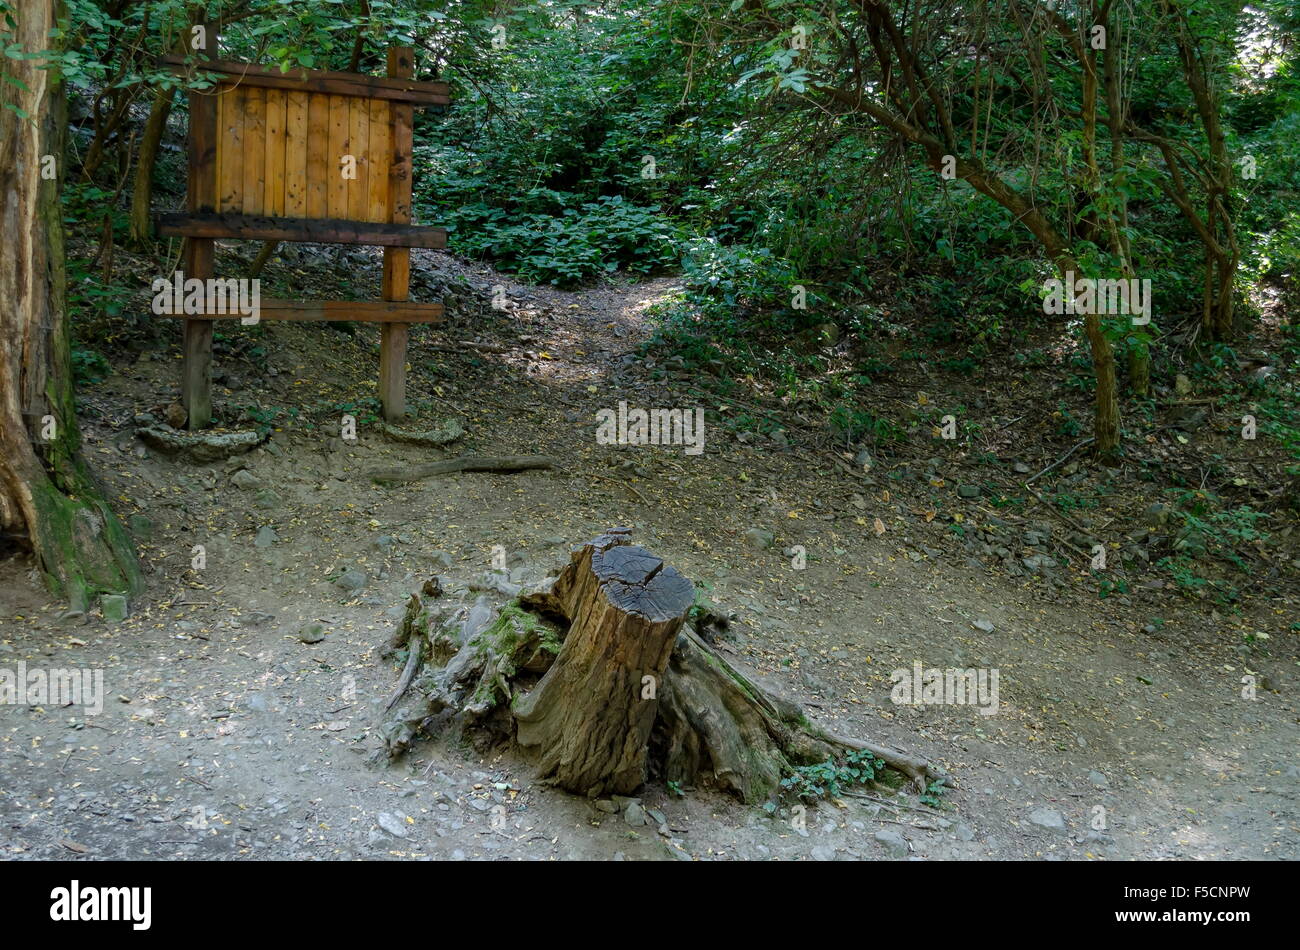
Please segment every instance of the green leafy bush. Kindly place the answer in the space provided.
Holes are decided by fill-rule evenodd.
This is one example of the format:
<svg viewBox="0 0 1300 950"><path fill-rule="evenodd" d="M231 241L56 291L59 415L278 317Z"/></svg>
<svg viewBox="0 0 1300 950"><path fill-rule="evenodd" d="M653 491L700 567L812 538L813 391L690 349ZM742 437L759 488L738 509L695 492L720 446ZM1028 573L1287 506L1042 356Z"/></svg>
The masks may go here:
<svg viewBox="0 0 1300 950"><path fill-rule="evenodd" d="M558 214L528 214L512 225L506 212L479 202L452 212L447 220L452 249L467 256L485 258L531 282L570 287L622 269L642 276L676 263L678 231L667 218L660 215L658 206L641 206L626 202L619 196L604 196L574 207L563 207ZM572 200L572 195L554 195L562 201Z"/></svg>
<svg viewBox="0 0 1300 950"><path fill-rule="evenodd" d="M111 372L111 368L106 358L96 350L83 346L74 344L71 349L70 356L74 380L77 385L93 384L99 382Z"/></svg>
<svg viewBox="0 0 1300 950"><path fill-rule="evenodd" d="M886 766L885 762L866 751L850 751L840 763L830 759L823 763L795 767L793 774L782 779L780 784L781 788L801 799L814 800L827 796L836 797L844 793L845 788L872 782Z"/></svg>

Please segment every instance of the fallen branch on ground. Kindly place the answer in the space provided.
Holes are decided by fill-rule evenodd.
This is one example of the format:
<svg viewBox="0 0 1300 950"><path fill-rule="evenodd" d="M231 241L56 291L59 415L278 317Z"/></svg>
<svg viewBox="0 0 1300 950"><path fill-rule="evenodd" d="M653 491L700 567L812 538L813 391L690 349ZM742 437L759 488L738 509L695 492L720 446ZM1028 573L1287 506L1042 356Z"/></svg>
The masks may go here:
<svg viewBox="0 0 1300 950"><path fill-rule="evenodd" d="M522 456L467 456L413 465L405 468L385 469L371 472L368 477L376 483L385 484L414 481L433 476L465 471L507 473L537 469L552 470L558 467L551 457L536 455Z"/></svg>

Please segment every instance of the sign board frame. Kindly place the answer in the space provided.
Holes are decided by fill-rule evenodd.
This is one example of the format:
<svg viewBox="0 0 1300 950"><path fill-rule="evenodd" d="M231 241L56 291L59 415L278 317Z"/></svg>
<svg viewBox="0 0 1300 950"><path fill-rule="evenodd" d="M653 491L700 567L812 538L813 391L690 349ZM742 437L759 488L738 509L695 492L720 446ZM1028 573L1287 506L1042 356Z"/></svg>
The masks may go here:
<svg viewBox="0 0 1300 950"><path fill-rule="evenodd" d="M440 323L445 315L441 304L409 302L411 247L445 248L446 230L411 224L413 109L449 105L447 82L415 81L411 47L389 47L386 77L302 69L290 71L216 59L216 25L205 24L206 52L198 63L181 56L164 56L161 61L178 72L215 74L214 88L189 92L190 121L186 212L159 214L155 225L159 235L184 237L183 276L206 281L213 277L215 240L224 238L375 245L385 248L380 302L261 300L261 319L380 321L381 325L379 393L385 419L393 422L405 414L405 361L410 323ZM191 430L210 425L213 320L241 315L205 305L202 315L173 313L184 320L182 398Z"/></svg>

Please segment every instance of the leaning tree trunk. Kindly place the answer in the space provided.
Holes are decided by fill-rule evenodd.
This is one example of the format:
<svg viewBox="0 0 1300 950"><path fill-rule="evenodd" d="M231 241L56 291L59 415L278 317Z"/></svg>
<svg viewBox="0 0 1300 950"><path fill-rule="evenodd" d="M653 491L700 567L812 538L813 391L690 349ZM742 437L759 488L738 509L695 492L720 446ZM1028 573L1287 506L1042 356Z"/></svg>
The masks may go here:
<svg viewBox="0 0 1300 950"><path fill-rule="evenodd" d="M81 459L74 406L65 307L65 285L59 179L63 172L64 93L58 76L43 59L0 59L0 96L17 109L0 108L0 231L7 240L0 260L0 534L29 544L50 586L79 610L87 609L91 595L102 592L131 593L139 588L140 576L131 543ZM45 51L55 22L55 0L32 0L18 8L14 39L28 55Z"/></svg>
<svg viewBox="0 0 1300 950"><path fill-rule="evenodd" d="M149 116L139 143L133 184L130 220L130 239L136 247L146 246L153 236L152 213L153 177L162 140L173 104L174 88L169 87L156 90L153 98Z"/></svg>
<svg viewBox="0 0 1300 950"><path fill-rule="evenodd" d="M407 648L403 674L385 709L380 756L397 757L440 717L451 713L490 737L511 739L536 761L538 778L582 795L629 794L652 776L684 785L712 785L752 803L772 793L795 768L863 751L922 786L941 775L927 763L887 748L831 734L811 723L798 705L768 693L735 669L687 624L694 605L693 584L657 557L630 542L626 529L615 529L579 547L556 577L506 603L492 621L481 602L471 609L446 603L436 578L410 599L389 651Z"/></svg>

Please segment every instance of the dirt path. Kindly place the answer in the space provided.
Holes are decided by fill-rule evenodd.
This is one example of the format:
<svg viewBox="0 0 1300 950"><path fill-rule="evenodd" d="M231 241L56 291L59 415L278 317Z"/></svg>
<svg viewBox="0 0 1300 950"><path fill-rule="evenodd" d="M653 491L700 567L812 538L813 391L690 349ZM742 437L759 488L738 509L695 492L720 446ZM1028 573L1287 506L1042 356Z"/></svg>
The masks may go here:
<svg viewBox="0 0 1300 950"><path fill-rule="evenodd" d="M741 439L711 424L704 452L596 444L594 412L626 400L632 407L689 409L702 404L692 379L634 355L651 330L645 307L672 290L672 281L575 293L520 287L493 273L428 253L419 259L424 287L451 287L460 300L447 327L414 334L411 401L423 421L455 413L467 420L466 451L555 455L560 473L460 474L388 489L369 484L365 471L429 458L431 451L390 443L364 422L374 390L374 328L350 337L313 326L269 326L264 357L233 341L219 359L224 410L247 403L275 430L265 447L229 462L190 466L156 456L134 438L135 415L171 401L176 348L148 354L83 395L87 450L138 535L150 587L124 623L59 615L17 557L0 564L0 665L103 669L104 711L0 705L0 852L13 858L322 857L729 859L734 858L1292 858L1300 857L1294 639L1281 635L1296 618L1266 611L1219 619L1148 594L1103 603L1076 593L1065 575L1002 576L936 547L913 500L882 471L866 479L788 441ZM679 797L653 782L641 802L665 817L668 835L530 781L529 768L510 753L482 752L446 733L392 769L367 766L375 714L399 672L376 658L408 591L433 572L464 584L486 571L499 544L516 579L563 561L565 547L620 523L738 617L723 647L762 682L805 703L818 721L939 760L959 783L938 812L906 799L851 798L810 808L802 834L788 820L697 789ZM890 671L913 666L998 669L998 714L959 705L901 706L890 702ZM1263 670L1273 686L1243 700L1240 677ZM474 339L508 344L505 352L446 352ZM345 410L364 421L355 443L337 437ZM511 302L504 312L474 306L499 285ZM1273 631L1269 653L1245 644L1249 632ZM316 623L326 636L311 644L299 635ZM197 544L207 563L191 567Z"/></svg>

